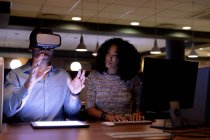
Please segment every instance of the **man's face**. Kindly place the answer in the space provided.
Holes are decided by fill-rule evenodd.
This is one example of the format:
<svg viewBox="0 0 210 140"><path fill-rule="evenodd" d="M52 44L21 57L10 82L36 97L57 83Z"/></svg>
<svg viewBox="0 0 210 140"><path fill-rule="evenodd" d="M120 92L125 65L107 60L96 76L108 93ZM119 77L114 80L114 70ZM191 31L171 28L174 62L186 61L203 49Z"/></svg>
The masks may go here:
<svg viewBox="0 0 210 140"><path fill-rule="evenodd" d="M42 61L48 63L51 61L53 54L53 49L47 49L37 48L33 47L32 50L32 57L33 59L40 55L40 54L44 54L44 57Z"/></svg>

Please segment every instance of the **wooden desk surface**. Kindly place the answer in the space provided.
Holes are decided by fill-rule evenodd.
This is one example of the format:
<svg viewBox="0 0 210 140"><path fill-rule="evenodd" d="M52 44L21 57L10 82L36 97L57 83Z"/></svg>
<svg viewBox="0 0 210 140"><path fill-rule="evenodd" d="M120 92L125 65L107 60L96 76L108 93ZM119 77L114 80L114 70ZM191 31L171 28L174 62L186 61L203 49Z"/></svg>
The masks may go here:
<svg viewBox="0 0 210 140"><path fill-rule="evenodd" d="M157 139L161 140L166 139L170 139L170 137L156 137L138 138L140 137L134 138L114 138L106 134L108 133L123 132L132 132L153 131L161 131L161 130L153 128L152 127L151 129L149 125L120 125L112 127L108 127L101 124L101 122L87 122L91 125L90 126L89 128L70 128L48 129L34 129L28 124L4 124L3 129L3 131L0 135L0 140L53 140L117 140L115 139L124 140L132 140ZM172 139L175 140L210 140L210 136L209 138L199 138L183 137L177 136ZM206 132L210 133L210 128L197 128L196 131L200 130L198 131Z"/></svg>

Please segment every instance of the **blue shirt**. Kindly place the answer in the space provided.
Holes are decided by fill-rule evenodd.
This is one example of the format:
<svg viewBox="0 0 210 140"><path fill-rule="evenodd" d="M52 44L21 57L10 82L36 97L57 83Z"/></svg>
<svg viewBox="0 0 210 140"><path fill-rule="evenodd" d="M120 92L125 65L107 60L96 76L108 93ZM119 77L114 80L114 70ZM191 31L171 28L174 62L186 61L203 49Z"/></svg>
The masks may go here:
<svg viewBox="0 0 210 140"><path fill-rule="evenodd" d="M71 118L71 116L75 116L79 111L81 107L81 102L78 96L71 93L68 87L67 82L67 78L69 75L65 70L54 67L51 69L45 79L43 79L37 82L29 93L27 89L24 86L25 81L28 79L31 69L31 64L28 62L26 65L10 71L7 76L4 87L4 116L8 117L12 117L21 122L41 121L44 120L52 121L55 120L65 120L67 116L67 118ZM27 99L23 106L22 100L26 98Z"/></svg>

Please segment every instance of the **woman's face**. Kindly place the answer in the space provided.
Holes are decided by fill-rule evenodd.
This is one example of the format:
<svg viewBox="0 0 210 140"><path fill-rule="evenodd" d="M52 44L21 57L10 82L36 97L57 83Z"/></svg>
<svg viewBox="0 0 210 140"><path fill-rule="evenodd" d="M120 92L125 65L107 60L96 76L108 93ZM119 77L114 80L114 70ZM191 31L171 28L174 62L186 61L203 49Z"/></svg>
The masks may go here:
<svg viewBox="0 0 210 140"><path fill-rule="evenodd" d="M117 70L118 66L119 58L118 60L117 53L117 46L116 45L112 45L108 51L108 53L106 55L105 64L108 70Z"/></svg>

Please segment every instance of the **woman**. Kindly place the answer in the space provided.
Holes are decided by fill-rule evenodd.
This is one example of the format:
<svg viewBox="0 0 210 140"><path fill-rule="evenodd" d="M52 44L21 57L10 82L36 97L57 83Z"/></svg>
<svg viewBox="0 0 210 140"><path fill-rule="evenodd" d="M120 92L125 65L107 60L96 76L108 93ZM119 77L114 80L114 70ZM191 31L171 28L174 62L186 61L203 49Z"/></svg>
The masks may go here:
<svg viewBox="0 0 210 140"><path fill-rule="evenodd" d="M139 54L135 47L130 43L119 38L113 38L108 40L103 43L98 51L98 54L96 58L96 71L91 72L87 78L86 87L86 110L88 115L94 118L99 119L103 121L114 121L137 120L141 120L141 114L139 110L140 84L140 80L138 76L140 65L140 59Z"/></svg>

